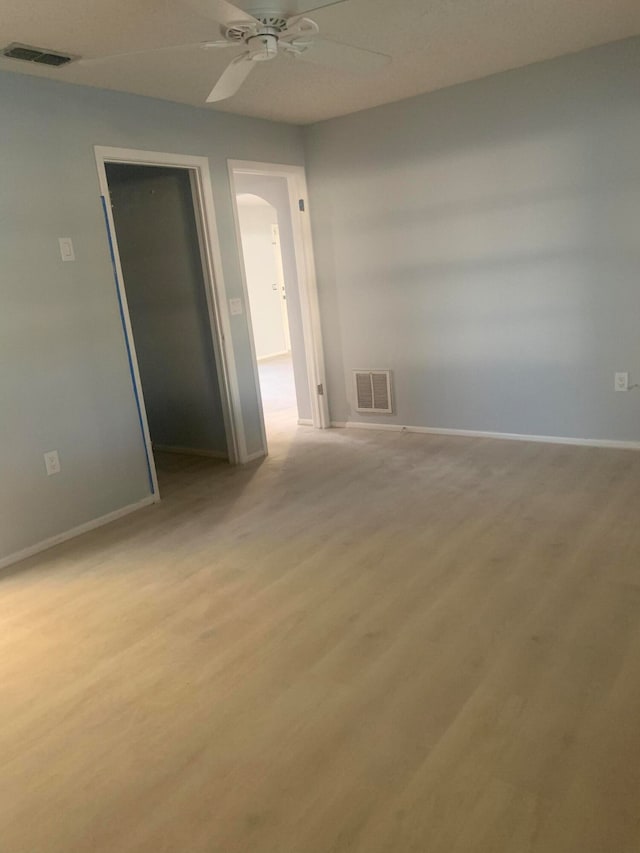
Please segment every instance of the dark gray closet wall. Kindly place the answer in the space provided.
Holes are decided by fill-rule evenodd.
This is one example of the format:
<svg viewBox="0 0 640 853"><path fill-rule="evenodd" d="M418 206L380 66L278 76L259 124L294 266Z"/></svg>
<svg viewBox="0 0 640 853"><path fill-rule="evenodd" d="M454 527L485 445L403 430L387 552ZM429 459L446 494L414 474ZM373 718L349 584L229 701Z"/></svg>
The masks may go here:
<svg viewBox="0 0 640 853"><path fill-rule="evenodd" d="M107 171L119 250L151 436L154 446L223 453L227 451L223 416L189 173L180 169L118 164L109 164Z"/></svg>

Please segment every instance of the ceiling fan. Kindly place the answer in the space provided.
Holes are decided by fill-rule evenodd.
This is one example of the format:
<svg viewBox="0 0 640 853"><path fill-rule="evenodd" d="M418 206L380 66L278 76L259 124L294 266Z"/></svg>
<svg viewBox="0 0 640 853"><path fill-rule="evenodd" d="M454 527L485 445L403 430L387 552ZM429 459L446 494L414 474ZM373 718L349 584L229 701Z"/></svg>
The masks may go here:
<svg viewBox="0 0 640 853"><path fill-rule="evenodd" d="M318 25L306 15L328 6L337 5L348 0L255 0L244 0L242 9L226 0L183 0L200 14L219 23L223 38L219 40L138 51L80 60L81 65L118 57L194 47L208 49L235 48L240 50L218 79L206 100L208 104L234 96L258 63L274 60L283 55L288 55L300 60L356 71L373 71L385 65L391 58L383 54L321 37Z"/></svg>

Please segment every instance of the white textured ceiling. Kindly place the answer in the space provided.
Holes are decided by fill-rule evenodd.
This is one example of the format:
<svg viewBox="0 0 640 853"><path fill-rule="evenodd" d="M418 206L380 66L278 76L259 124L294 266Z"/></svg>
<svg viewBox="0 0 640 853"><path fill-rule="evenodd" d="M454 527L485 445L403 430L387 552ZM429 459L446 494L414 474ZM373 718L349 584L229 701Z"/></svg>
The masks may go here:
<svg viewBox="0 0 640 853"><path fill-rule="evenodd" d="M215 105L215 109L301 124L329 118L601 44L640 34L640 0L350 0L313 13L322 33L334 39L391 55L392 61L384 69L365 75L331 69L285 56L259 65L235 98ZM16 41L87 57L219 38L219 27L179 0L0 0L0 46ZM56 70L0 57L1 69L51 77L58 80L130 92L213 109L202 102L235 50L212 51L190 48L128 57L85 66L73 64ZM243 8L250 8L252 0L242 0Z"/></svg>

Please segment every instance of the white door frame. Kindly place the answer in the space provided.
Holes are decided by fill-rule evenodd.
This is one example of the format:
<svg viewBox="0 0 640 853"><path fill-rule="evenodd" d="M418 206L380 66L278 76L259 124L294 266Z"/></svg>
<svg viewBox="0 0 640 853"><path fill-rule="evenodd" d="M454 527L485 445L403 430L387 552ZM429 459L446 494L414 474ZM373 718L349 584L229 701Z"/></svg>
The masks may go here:
<svg viewBox="0 0 640 853"><path fill-rule="evenodd" d="M281 312L283 332L286 353L291 353L291 341L287 299L286 294L286 288L279 231L279 224L273 222L271 227L272 237L272 242L275 260L278 294Z"/></svg>
<svg viewBox="0 0 640 853"><path fill-rule="evenodd" d="M227 160L232 196L238 251L242 276L243 295L247 318L251 322L247 283L244 263L234 174L244 174L286 178L287 182L293 231L297 278L301 306L302 326L313 426L321 429L330 428L323 347L313 248L305 170L302 166L235 160ZM250 334L256 392L261 401L257 361L253 338ZM265 454L267 450L263 410L261 405L261 427ZM301 210L300 201L304 204Z"/></svg>
<svg viewBox="0 0 640 853"><path fill-rule="evenodd" d="M112 210L109 201L109 191L105 163L160 166L185 169L190 173L202 256L206 295L227 440L229 463L236 464L248 461L238 382L223 275L208 159L203 157L101 146L94 146L99 182L110 245L123 326L149 470L153 494L158 495L157 477L130 317Z"/></svg>

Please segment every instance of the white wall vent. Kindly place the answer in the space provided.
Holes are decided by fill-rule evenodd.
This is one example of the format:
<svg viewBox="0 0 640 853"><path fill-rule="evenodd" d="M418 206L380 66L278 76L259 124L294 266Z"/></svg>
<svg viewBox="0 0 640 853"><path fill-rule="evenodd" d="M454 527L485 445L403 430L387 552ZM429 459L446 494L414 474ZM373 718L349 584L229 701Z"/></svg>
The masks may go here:
<svg viewBox="0 0 640 853"><path fill-rule="evenodd" d="M392 413L391 384L391 372L387 370L353 370L355 391L356 411L366 413Z"/></svg>

